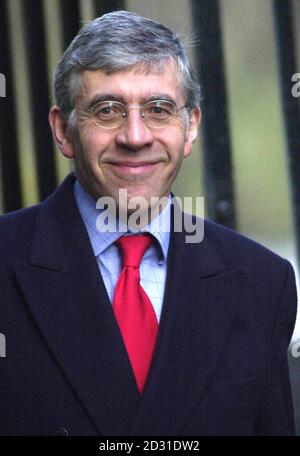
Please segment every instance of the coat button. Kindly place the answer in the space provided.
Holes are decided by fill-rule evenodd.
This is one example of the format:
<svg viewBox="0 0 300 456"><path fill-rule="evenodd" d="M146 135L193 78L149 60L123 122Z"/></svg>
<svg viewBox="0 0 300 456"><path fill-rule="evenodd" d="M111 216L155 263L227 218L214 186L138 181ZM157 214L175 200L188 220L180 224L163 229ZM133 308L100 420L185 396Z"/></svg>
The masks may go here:
<svg viewBox="0 0 300 456"><path fill-rule="evenodd" d="M53 434L53 436L69 436L69 432L64 428L57 428Z"/></svg>

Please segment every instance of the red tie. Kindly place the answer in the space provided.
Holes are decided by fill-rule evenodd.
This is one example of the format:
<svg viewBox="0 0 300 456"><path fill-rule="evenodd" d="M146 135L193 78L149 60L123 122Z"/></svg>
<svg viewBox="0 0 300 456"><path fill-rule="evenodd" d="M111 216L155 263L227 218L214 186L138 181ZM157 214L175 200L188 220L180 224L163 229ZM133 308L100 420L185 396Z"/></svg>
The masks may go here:
<svg viewBox="0 0 300 456"><path fill-rule="evenodd" d="M115 288L114 297L113 308L134 373L139 391L142 393L145 384L153 353L158 329L158 325L157 318L150 300L140 284L140 277L139 268L143 255L153 242L153 237L146 235L131 235L122 237L116 241L116 245L121 249L122 255L122 270Z"/></svg>

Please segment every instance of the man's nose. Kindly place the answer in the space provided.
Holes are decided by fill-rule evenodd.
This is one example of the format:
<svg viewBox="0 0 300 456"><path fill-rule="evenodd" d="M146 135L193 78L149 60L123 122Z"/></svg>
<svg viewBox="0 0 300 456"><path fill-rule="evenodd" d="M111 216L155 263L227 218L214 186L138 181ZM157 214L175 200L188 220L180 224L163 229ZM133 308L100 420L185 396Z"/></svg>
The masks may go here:
<svg viewBox="0 0 300 456"><path fill-rule="evenodd" d="M144 147L152 145L153 140L153 135L151 130L145 123L142 117L141 111L138 109L130 109L127 116L116 137L117 143L133 150L138 150Z"/></svg>

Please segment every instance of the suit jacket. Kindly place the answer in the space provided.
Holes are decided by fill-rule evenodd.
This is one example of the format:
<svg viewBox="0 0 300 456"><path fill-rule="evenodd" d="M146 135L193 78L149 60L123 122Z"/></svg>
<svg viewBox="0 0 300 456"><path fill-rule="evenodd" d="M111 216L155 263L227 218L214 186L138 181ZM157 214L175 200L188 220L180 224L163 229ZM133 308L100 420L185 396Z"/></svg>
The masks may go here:
<svg viewBox="0 0 300 456"><path fill-rule="evenodd" d="M165 296L155 352L144 394L139 395L124 346L86 230L78 211L73 195L74 176L68 176L55 193L40 205L1 216L0 221L1 283L0 331L6 337L6 357L0 358L0 435L50 435L61 434L78 435L131 436L269 435L294 434L293 410L287 362L287 349L294 325L296 309L296 294L293 270L288 262L265 248L228 229L206 221L204 240L197 244L185 244L185 233L171 233Z"/></svg>

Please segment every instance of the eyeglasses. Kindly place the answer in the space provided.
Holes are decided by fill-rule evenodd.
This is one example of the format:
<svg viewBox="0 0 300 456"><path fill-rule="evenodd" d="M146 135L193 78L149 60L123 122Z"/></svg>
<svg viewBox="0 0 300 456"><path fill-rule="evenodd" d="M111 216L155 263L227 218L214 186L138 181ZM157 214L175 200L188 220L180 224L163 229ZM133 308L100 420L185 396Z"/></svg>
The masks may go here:
<svg viewBox="0 0 300 456"><path fill-rule="evenodd" d="M107 100L108 101L102 101L97 103L90 108L79 106L78 107L91 115L97 126L106 129L113 129L119 127L124 123L128 116L129 109L139 109L143 120L148 127L155 128L162 128L169 124L178 114L180 110L187 108L186 106L178 107L170 101L164 100L158 100L150 101L141 106L133 105L126 106L120 102Z"/></svg>

